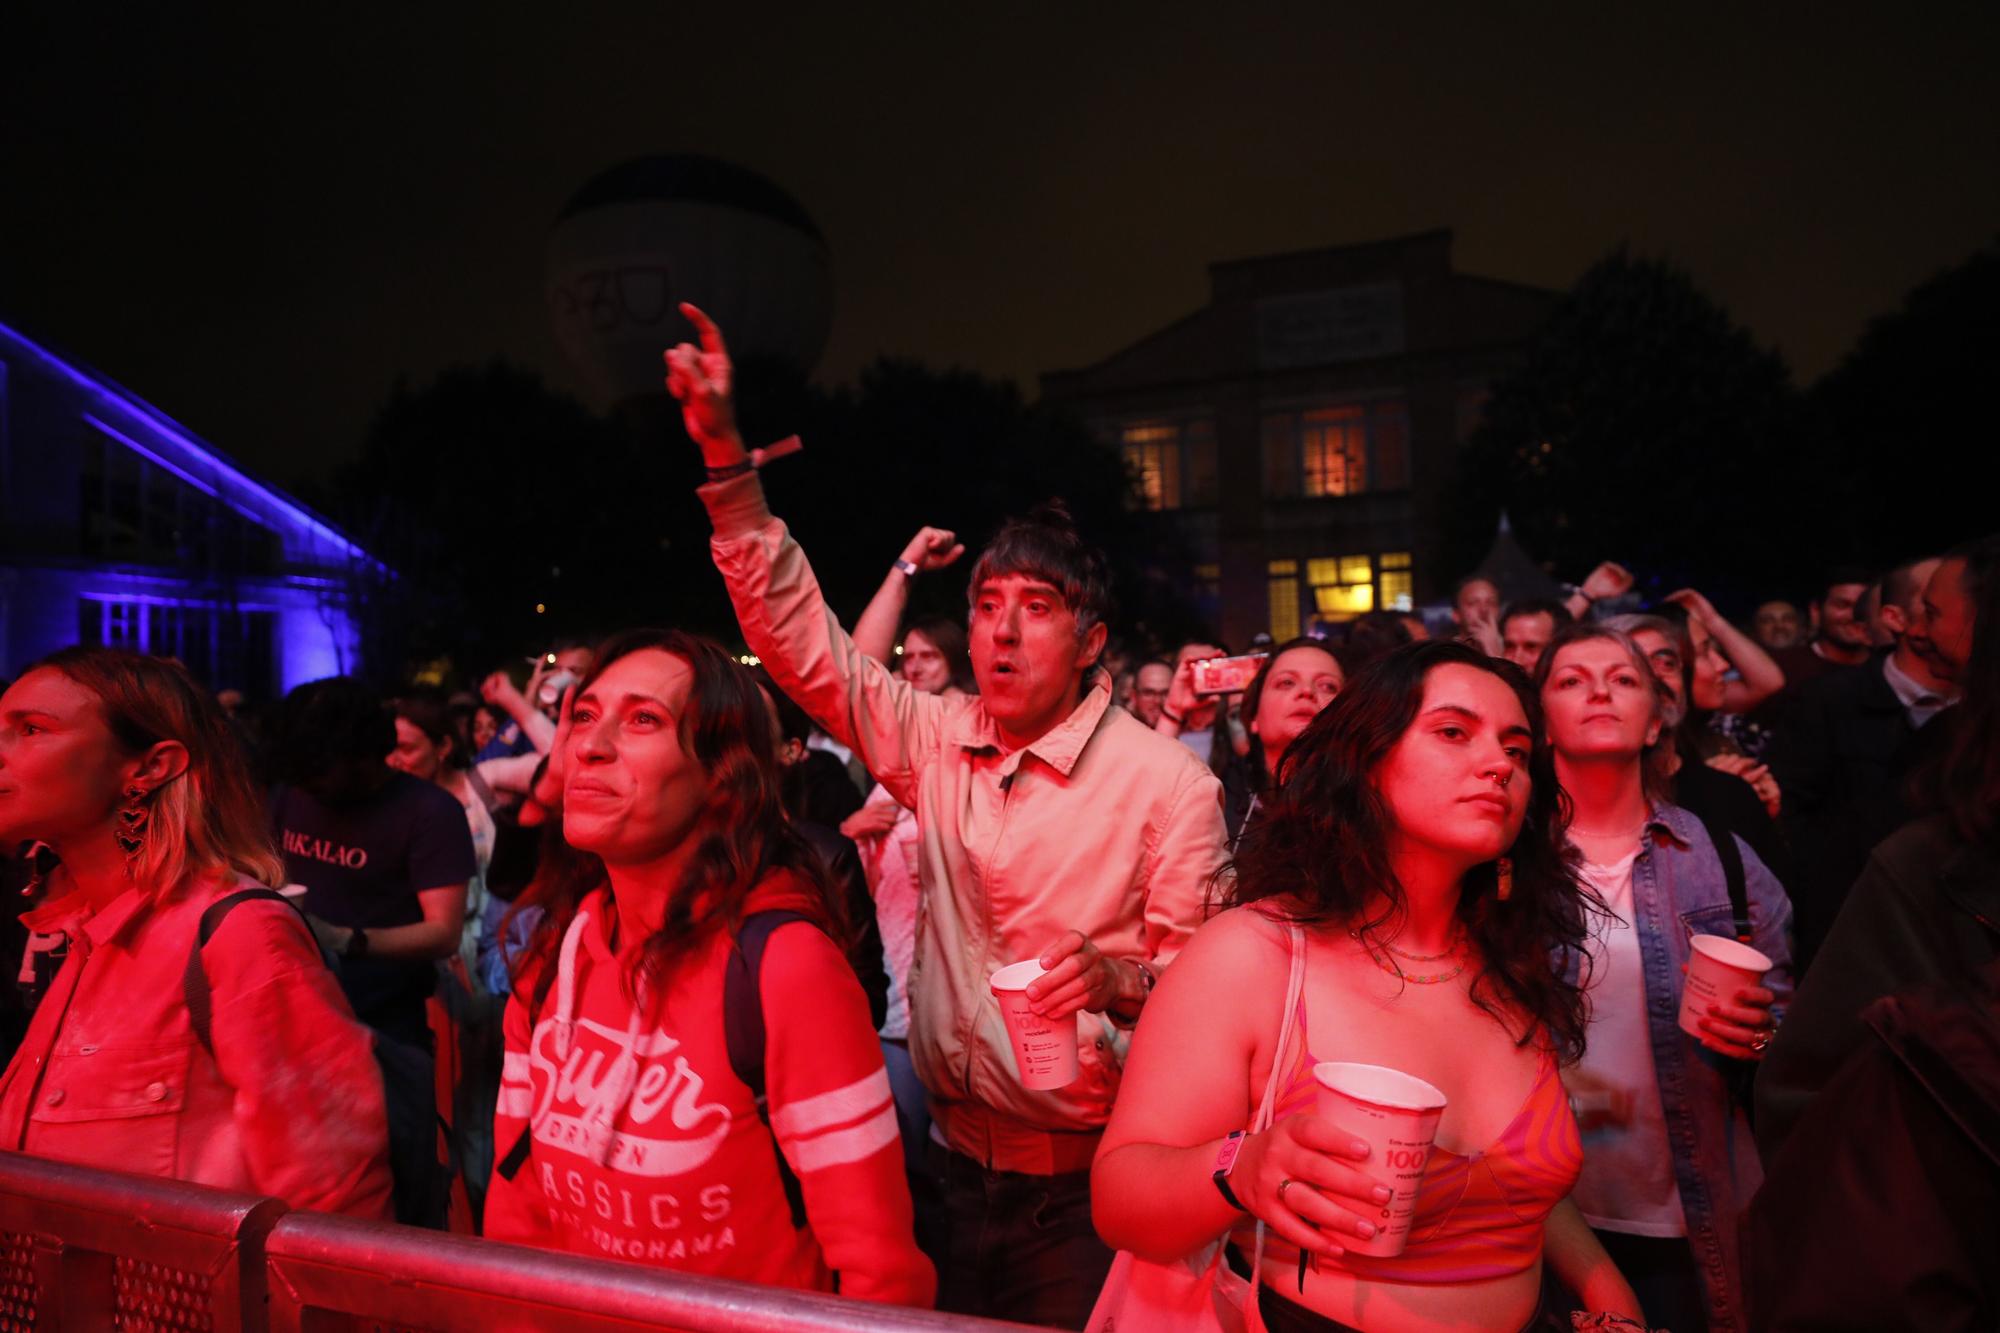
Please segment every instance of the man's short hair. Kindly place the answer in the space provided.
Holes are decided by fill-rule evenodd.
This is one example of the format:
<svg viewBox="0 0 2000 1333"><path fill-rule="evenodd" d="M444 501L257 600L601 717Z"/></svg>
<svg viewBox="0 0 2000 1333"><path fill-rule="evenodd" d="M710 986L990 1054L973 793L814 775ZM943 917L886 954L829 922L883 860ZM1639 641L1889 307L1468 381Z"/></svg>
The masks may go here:
<svg viewBox="0 0 2000 1333"><path fill-rule="evenodd" d="M1500 614L1499 624L1503 631L1507 622L1514 618L1539 614L1549 614L1552 619L1552 630L1573 622L1574 618L1566 605L1553 599L1541 598L1527 598L1508 604Z"/></svg>
<svg viewBox="0 0 2000 1333"><path fill-rule="evenodd" d="M1859 566L1850 565L1834 567L1828 570L1815 589L1812 600L1816 603L1824 603L1833 588L1846 585L1859 585L1865 587L1874 582L1876 577L1873 572Z"/></svg>
<svg viewBox="0 0 2000 1333"><path fill-rule="evenodd" d="M1497 594L1500 587L1494 578L1482 572L1475 571L1460 578L1452 585L1451 600L1455 606L1466 587L1476 583L1484 583L1494 588Z"/></svg>
<svg viewBox="0 0 2000 1333"><path fill-rule="evenodd" d="M1993 534L1961 544L1946 553L1944 559L1961 559L1964 563L1961 579L1963 590L1967 598L1976 604L1988 583L2000 569L2000 534Z"/></svg>
<svg viewBox="0 0 2000 1333"><path fill-rule="evenodd" d="M1923 556L1902 563L1889 570L1880 580L1880 605L1906 608L1922 591L1915 576L1916 567L1938 556Z"/></svg>
<svg viewBox="0 0 2000 1333"><path fill-rule="evenodd" d="M269 754L270 766L279 782L304 786L329 775L342 761L381 762L397 747L396 725L381 693L353 677L331 677L303 684L290 691L280 705Z"/></svg>
<svg viewBox="0 0 2000 1333"><path fill-rule="evenodd" d="M1076 619L1079 638L1097 624L1108 624L1113 612L1109 566L1101 552L1083 541L1066 506L1059 500L1050 500L1022 516L1007 521L981 554L969 581L968 600L976 599L982 586L991 579L1012 575L1040 578L1057 588Z"/></svg>

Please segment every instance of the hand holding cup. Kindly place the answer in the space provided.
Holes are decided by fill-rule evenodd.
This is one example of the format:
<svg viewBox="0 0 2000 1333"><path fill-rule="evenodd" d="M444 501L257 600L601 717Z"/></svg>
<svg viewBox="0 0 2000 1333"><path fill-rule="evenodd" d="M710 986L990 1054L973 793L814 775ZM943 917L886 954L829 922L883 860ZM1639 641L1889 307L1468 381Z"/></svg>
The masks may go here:
<svg viewBox="0 0 2000 1333"><path fill-rule="evenodd" d="M1368 1143L1308 1111L1277 1120L1267 1131L1247 1136L1229 1183L1248 1210L1277 1233L1311 1254L1335 1256L1345 1253L1345 1241L1356 1244L1377 1234L1371 1220L1389 1200L1392 1192L1350 1164L1368 1160L1371 1150Z"/></svg>

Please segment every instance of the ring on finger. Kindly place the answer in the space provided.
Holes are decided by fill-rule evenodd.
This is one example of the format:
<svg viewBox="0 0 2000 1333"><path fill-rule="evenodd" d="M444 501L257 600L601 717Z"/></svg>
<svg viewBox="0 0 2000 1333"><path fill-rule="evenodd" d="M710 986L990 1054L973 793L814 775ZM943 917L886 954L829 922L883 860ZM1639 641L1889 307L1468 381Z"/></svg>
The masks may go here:
<svg viewBox="0 0 2000 1333"><path fill-rule="evenodd" d="M1282 1179L1277 1191L1276 1198L1280 1205L1284 1205L1285 1201L1285 1196L1287 1189L1297 1182L1287 1177L1286 1179Z"/></svg>

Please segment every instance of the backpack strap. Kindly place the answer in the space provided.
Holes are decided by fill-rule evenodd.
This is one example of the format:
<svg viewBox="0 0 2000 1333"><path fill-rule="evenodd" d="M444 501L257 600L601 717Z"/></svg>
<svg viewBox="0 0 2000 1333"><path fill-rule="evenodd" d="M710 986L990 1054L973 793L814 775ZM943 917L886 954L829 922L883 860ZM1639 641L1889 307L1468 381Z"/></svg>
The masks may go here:
<svg viewBox="0 0 2000 1333"><path fill-rule="evenodd" d="M751 1091L760 1121L770 1132L770 1118L765 1077L766 1028L759 981L764 952L771 934L779 927L795 921L819 926L812 918L793 910L775 909L748 914L743 920L725 970L723 1006L726 1050L732 1071ZM804 1229L807 1222L802 1186L772 1134L771 1139L778 1172L795 1229ZM495 1165L500 1178L512 1181L532 1152L532 1131L528 1126Z"/></svg>
<svg viewBox="0 0 2000 1333"><path fill-rule="evenodd" d="M500 803L497 795L489 783L484 779L475 763L465 770L468 784L477 798L485 808L490 816L498 812Z"/></svg>
<svg viewBox="0 0 2000 1333"><path fill-rule="evenodd" d="M202 951L230 912L242 902L259 899L276 900L298 913L301 924L312 934L302 910L290 899L272 889L258 887L237 891L217 900L204 910L183 973L183 993L193 1031L203 1047L213 1058L211 990L202 959ZM317 950L317 935L313 936Z"/></svg>
<svg viewBox="0 0 2000 1333"><path fill-rule="evenodd" d="M532 1125L525 1125L508 1151L497 1159L495 1170L502 1179L511 1182L530 1156L532 1148ZM527 1027L532 1040L538 1014L555 982L557 969L554 965L541 968L527 1006Z"/></svg>
<svg viewBox="0 0 2000 1333"><path fill-rule="evenodd" d="M1733 834L1714 823L1707 815L1698 815L1715 849L1723 869L1738 941L1746 945L1752 944L1753 934L1747 900L1746 874L1739 847Z"/></svg>
<svg viewBox="0 0 2000 1333"><path fill-rule="evenodd" d="M817 925L811 918L793 910L774 909L748 914L742 922L725 971L724 988L724 1028L729 1061L733 1072L752 1092L759 1119L769 1132L770 1119L765 1078L766 1029L759 981L765 948L772 932L791 921ZM807 1221L801 1185L773 1135L771 1140L794 1229L804 1229Z"/></svg>

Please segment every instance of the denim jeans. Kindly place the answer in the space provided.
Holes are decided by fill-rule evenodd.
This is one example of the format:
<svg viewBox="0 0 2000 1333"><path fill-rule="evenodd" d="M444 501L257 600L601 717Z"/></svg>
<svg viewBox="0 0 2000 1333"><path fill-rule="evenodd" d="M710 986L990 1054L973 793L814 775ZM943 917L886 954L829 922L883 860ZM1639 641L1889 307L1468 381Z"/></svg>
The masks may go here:
<svg viewBox="0 0 2000 1333"><path fill-rule="evenodd" d="M1113 1252L1098 1238L1092 1222L1088 1171L1045 1176L988 1170L974 1160L932 1142L926 1162L944 1203L939 1310L1079 1330L1084 1327L1113 1260Z"/></svg>

